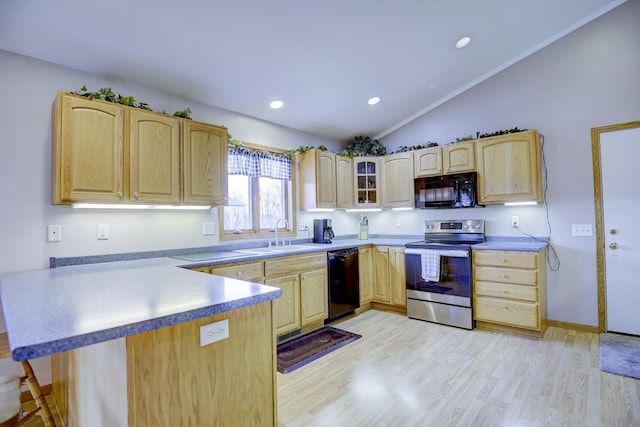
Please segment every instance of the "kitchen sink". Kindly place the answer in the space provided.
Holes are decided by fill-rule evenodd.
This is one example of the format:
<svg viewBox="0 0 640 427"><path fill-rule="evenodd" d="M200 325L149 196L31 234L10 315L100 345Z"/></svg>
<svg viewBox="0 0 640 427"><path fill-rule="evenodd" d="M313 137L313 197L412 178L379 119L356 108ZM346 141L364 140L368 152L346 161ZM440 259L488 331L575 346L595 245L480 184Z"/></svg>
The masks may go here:
<svg viewBox="0 0 640 427"><path fill-rule="evenodd" d="M263 247L243 249L234 250L234 252L244 253L249 254L258 254L256 255L264 254L287 253L316 248L315 246L301 245L288 245L286 246L279 246Z"/></svg>

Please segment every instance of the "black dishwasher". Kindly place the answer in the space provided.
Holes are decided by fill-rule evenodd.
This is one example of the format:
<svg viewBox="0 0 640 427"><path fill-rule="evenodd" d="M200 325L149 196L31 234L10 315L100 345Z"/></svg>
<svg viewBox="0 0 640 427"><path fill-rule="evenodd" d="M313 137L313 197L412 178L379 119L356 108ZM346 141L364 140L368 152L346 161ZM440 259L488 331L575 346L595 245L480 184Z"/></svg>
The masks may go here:
<svg viewBox="0 0 640 427"><path fill-rule="evenodd" d="M329 316L325 323L328 323L336 319L351 313L360 306L359 285L358 248L349 248L346 249L328 252L329 279L328 287L329 285L328 294Z"/></svg>

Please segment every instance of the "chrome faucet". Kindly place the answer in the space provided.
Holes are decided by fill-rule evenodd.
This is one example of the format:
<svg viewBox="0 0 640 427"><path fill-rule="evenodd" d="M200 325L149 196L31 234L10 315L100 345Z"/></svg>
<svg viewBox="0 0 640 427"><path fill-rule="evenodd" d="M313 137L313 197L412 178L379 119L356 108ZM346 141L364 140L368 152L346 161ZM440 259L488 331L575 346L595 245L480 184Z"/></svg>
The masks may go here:
<svg viewBox="0 0 640 427"><path fill-rule="evenodd" d="M288 229L289 224L288 223L287 219L283 218L281 218L276 221L274 229L275 229L275 246L278 246L279 244L278 233L278 226L281 221L284 221L285 225L285 229Z"/></svg>

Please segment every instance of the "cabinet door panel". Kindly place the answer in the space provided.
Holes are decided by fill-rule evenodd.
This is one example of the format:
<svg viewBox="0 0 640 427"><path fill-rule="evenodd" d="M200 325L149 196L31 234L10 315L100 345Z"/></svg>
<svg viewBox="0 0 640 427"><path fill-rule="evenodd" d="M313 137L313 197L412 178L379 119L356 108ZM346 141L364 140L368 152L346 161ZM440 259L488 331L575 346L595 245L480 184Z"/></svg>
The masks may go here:
<svg viewBox="0 0 640 427"><path fill-rule="evenodd" d="M391 288L392 304L399 306L406 306L406 282L405 261L404 248L391 247L389 250L389 267Z"/></svg>
<svg viewBox="0 0 640 427"><path fill-rule="evenodd" d="M475 165L474 142L464 142L462 143L457 143L446 145L442 147L443 153L443 163L444 173L447 174L470 171L475 170Z"/></svg>
<svg viewBox="0 0 640 427"><path fill-rule="evenodd" d="M375 278L374 291L374 300L380 302L387 303L391 303L391 288L389 270L389 255L387 247L375 247L374 252Z"/></svg>
<svg viewBox="0 0 640 427"><path fill-rule="evenodd" d="M316 321L322 321L328 317L328 282L326 269L310 271L301 273L300 289L301 301L301 322L303 326Z"/></svg>
<svg viewBox="0 0 640 427"><path fill-rule="evenodd" d="M328 152L319 151L317 161L318 182L316 187L317 195L318 207L323 207L332 208L336 206L336 191L335 178L336 174L335 163L335 154Z"/></svg>
<svg viewBox="0 0 640 427"><path fill-rule="evenodd" d="M524 201L542 201L542 183L540 167L541 148L537 131L528 131L512 134L482 139L477 141L476 152L477 161L476 166L478 172L479 204L485 204Z"/></svg>
<svg viewBox="0 0 640 427"><path fill-rule="evenodd" d="M537 283L537 272L534 270L526 270L478 266L480 267L474 267L474 280L487 281L535 286Z"/></svg>
<svg viewBox="0 0 640 427"><path fill-rule="evenodd" d="M298 274L291 275L264 280L266 285L277 287L282 290L282 296L274 301L275 321L276 336L301 328L300 307L300 283Z"/></svg>
<svg viewBox="0 0 640 427"><path fill-rule="evenodd" d="M442 147L432 147L429 148L417 150L413 153L414 157L414 175L416 178L425 176L438 175L443 173L442 156Z"/></svg>
<svg viewBox="0 0 640 427"><path fill-rule="evenodd" d="M354 208L354 188L353 163L352 159L348 157L336 156L336 204L338 208Z"/></svg>
<svg viewBox="0 0 640 427"><path fill-rule="evenodd" d="M414 188L413 157L411 152L394 154L384 157L382 163L382 186L383 190L382 197L382 202L384 207L414 207Z"/></svg>
<svg viewBox="0 0 640 427"><path fill-rule="evenodd" d="M538 313L538 305L534 303L519 302L482 297L476 297L474 301L474 311L476 320L493 322L513 326L534 329L539 329L540 325Z"/></svg>
<svg viewBox="0 0 640 427"><path fill-rule="evenodd" d="M183 120L183 184L184 188L183 203L188 204L215 205L219 206L227 204L227 132L225 128L191 121Z"/></svg>
<svg viewBox="0 0 640 427"><path fill-rule="evenodd" d="M179 119L142 111L131 110L129 114L130 132L130 192L132 200L147 203L159 203L178 204L180 200L180 131Z"/></svg>
<svg viewBox="0 0 640 427"><path fill-rule="evenodd" d="M261 283L264 279L263 266L263 261L253 261L255 262L240 263L229 265L213 266L210 270L211 274L253 282Z"/></svg>
<svg viewBox="0 0 640 427"><path fill-rule="evenodd" d="M370 302L373 297L373 286L375 280L373 258L373 249L370 247L362 247L358 249L359 276L360 292L360 299L361 305Z"/></svg>
<svg viewBox="0 0 640 427"><path fill-rule="evenodd" d="M120 106L60 94L57 102L54 135L54 152L52 169L54 177L53 203L88 202L118 202L125 196L124 191L124 109Z"/></svg>

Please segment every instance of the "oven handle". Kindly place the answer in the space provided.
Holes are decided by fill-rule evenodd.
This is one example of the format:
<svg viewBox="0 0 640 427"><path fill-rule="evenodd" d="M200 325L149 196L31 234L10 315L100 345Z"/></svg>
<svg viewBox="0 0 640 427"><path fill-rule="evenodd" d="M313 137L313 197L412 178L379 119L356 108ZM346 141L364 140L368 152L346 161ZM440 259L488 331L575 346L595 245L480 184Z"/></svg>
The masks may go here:
<svg viewBox="0 0 640 427"><path fill-rule="evenodd" d="M405 255L422 255L422 252L427 250L430 251L432 250L437 252L441 256L450 257L469 258L469 252L465 250L449 250L427 249L421 249L405 248Z"/></svg>

